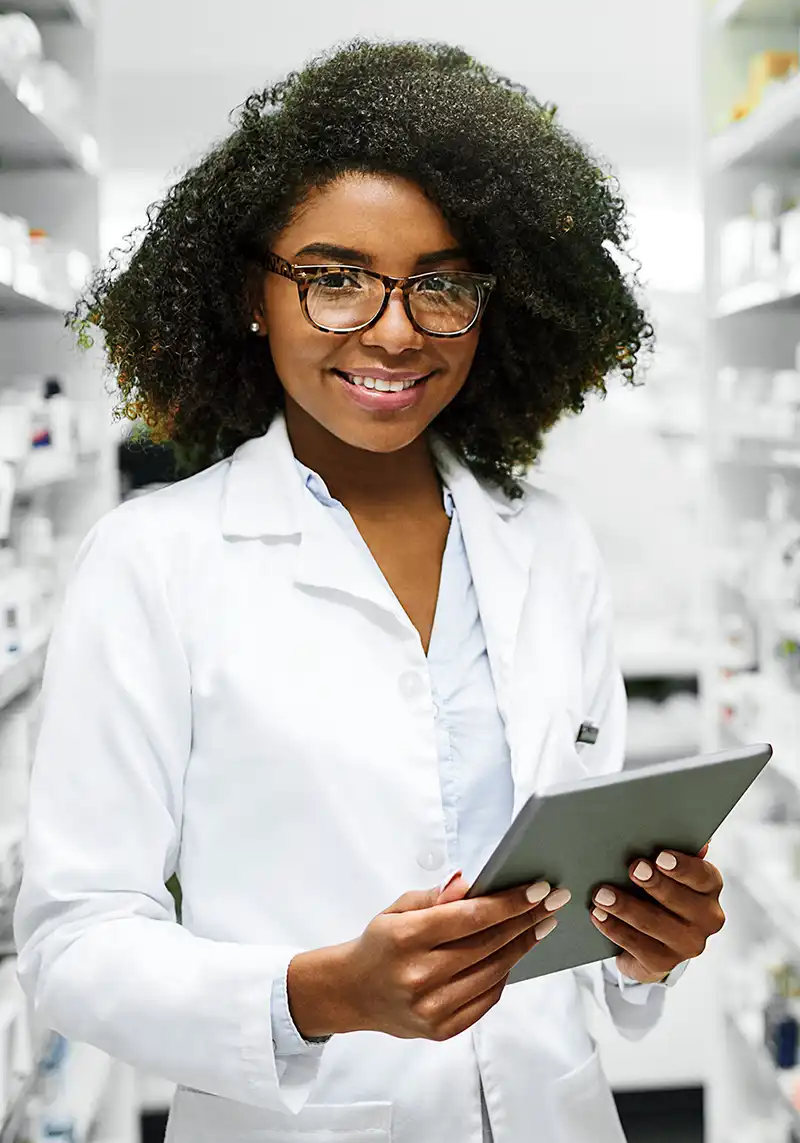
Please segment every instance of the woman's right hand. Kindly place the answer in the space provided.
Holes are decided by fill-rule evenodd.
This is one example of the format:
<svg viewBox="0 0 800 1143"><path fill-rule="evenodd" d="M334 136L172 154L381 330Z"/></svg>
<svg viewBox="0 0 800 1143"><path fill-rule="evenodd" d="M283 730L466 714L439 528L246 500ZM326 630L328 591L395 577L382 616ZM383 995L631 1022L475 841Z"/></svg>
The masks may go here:
<svg viewBox="0 0 800 1143"><path fill-rule="evenodd" d="M556 927L555 913L571 899L568 890L552 891L544 881L527 889L521 888L464 901L468 886L461 876L443 889L408 892L371 921L359 938L346 944L299 955L289 965L288 986L290 1006L297 1029L308 1039L345 1031L375 1030L400 1038L421 1038L445 1041L470 1027L498 1002L513 965Z"/></svg>

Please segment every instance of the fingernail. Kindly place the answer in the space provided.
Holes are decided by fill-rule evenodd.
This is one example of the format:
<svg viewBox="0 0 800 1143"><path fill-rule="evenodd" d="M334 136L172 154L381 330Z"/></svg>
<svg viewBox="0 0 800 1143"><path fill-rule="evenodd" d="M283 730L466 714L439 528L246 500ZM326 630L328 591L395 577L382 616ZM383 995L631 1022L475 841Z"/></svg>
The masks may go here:
<svg viewBox="0 0 800 1143"><path fill-rule="evenodd" d="M595 895L595 899L596 903L602 906L610 907L614 905L616 901L616 894L609 889L605 888L601 888Z"/></svg>
<svg viewBox="0 0 800 1143"><path fill-rule="evenodd" d="M662 869L669 871L673 871L677 865L677 858L672 854L663 852L656 858L656 864Z"/></svg>
<svg viewBox="0 0 800 1143"><path fill-rule="evenodd" d="M545 881L540 881L530 886L526 891L526 899L533 905L538 905L550 892L551 887L549 883Z"/></svg>
<svg viewBox="0 0 800 1143"><path fill-rule="evenodd" d="M454 882L458 877L462 876L462 870L456 870L440 885L439 890L440 894Z"/></svg>
<svg viewBox="0 0 800 1143"><path fill-rule="evenodd" d="M599 908L595 908L593 911L593 915L598 921L603 922L607 919L608 915L606 912Z"/></svg>
<svg viewBox="0 0 800 1143"><path fill-rule="evenodd" d="M563 907L570 901L572 896L571 892L567 889L562 888L554 891L545 899L544 906L547 911L553 912Z"/></svg>
<svg viewBox="0 0 800 1143"><path fill-rule="evenodd" d="M642 861L638 863L634 871L634 876L637 880L646 881L652 877L652 869L648 863Z"/></svg>
<svg viewBox="0 0 800 1143"><path fill-rule="evenodd" d="M553 931L557 927L558 921L556 917L550 917L537 925L534 929L534 933L536 937L537 941L541 941Z"/></svg>

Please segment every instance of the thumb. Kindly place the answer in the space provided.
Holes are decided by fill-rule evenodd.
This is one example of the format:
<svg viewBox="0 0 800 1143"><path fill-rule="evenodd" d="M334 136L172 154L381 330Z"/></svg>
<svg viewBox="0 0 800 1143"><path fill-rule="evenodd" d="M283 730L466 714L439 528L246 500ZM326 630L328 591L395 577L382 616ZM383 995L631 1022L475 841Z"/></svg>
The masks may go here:
<svg viewBox="0 0 800 1143"><path fill-rule="evenodd" d="M391 914L423 909L461 899L469 888L459 869L442 884L426 890L418 890L406 892L383 912Z"/></svg>
<svg viewBox="0 0 800 1143"><path fill-rule="evenodd" d="M461 871L457 870L441 885L437 891L437 895L436 904L443 904L462 899L468 890L469 886Z"/></svg>

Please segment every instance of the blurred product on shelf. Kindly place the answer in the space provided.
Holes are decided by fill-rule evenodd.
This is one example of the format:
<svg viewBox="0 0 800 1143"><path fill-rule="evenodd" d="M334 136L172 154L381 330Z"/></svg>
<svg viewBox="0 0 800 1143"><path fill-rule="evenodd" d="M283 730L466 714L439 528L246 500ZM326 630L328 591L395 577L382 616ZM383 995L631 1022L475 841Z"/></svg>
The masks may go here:
<svg viewBox="0 0 800 1143"><path fill-rule="evenodd" d="M43 46L41 34L37 25L29 16L19 12L13 12L0 16L0 75L12 88L16 87L31 68L40 64L43 58Z"/></svg>
<svg viewBox="0 0 800 1143"><path fill-rule="evenodd" d="M91 262L85 254L51 238L45 229L31 227L25 219L0 213L0 282L10 287L17 293L58 309L69 309L91 274Z"/></svg>
<svg viewBox="0 0 800 1143"><path fill-rule="evenodd" d="M54 130L89 167L96 163L96 142L82 129L85 113L80 85L58 61L44 58L42 37L34 21L24 14L14 12L0 17L0 79L28 111Z"/></svg>
<svg viewBox="0 0 800 1143"><path fill-rule="evenodd" d="M773 183L761 182L752 192L749 214L733 217L721 225L719 232L720 261L719 265L720 285L724 295L741 288L753 285L772 284L786 291L800 293L800 181L794 176L787 189ZM731 302L722 297L722 311ZM758 295L753 294L753 304L761 304Z"/></svg>
<svg viewBox="0 0 800 1143"><path fill-rule="evenodd" d="M798 51L778 51L768 50L759 53L750 59L748 67L748 75L746 91L733 105L727 123L744 119L766 100L775 86L785 82L798 72Z"/></svg>

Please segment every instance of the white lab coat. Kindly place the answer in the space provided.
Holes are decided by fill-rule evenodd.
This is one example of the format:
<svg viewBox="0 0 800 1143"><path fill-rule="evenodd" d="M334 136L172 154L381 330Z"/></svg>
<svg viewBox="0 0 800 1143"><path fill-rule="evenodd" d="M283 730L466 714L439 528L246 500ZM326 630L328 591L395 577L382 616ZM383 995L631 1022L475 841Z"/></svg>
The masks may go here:
<svg viewBox="0 0 800 1143"><path fill-rule="evenodd" d="M604 980L600 966L509 986L498 1004L472 1029L442 1044L365 1032L337 1036L311 1053L275 1062L270 1029L270 988L296 952L351 939L404 891L437 885L445 874L445 833L426 660L416 631L382 578L340 534L328 511L302 486L282 414L266 433L202 474L117 508L98 523L85 540L51 646L44 681L45 713L33 775L25 876L16 916L20 977L43 1024L179 1085L169 1125L169 1143L385 1143L478 1143L481 1137L478 1061L496 1143L621 1143L623 1135L583 1014L582 994L591 990L627 1037L638 1038L658 1019L664 990L637 1006ZM516 811L537 786L620 768L623 756L624 689L610 649L611 618L596 549L585 525L556 499L529 486L521 503L483 485L436 439L436 455L459 512L511 755ZM183 889L183 924L178 926L165 882L176 871ZM601 727L597 745L575 747L576 733L585 719Z"/></svg>

